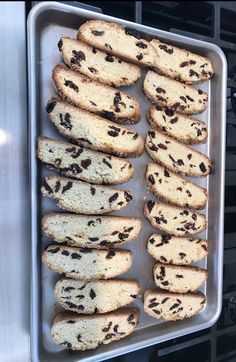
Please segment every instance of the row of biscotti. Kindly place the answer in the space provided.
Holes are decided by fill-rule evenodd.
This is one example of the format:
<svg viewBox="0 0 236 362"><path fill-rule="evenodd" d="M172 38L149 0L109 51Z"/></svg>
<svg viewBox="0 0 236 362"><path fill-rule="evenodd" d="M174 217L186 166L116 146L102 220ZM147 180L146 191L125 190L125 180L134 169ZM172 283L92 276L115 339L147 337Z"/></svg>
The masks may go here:
<svg viewBox="0 0 236 362"><path fill-rule="evenodd" d="M99 20L90 20L80 26L77 36L78 42L66 38L62 38L58 45L63 54L66 64L75 69L87 75L92 72L94 78L104 82L118 85L124 85L129 84L136 80L140 75L140 69L128 66L123 61L123 68L116 56L135 64L150 67L170 77L190 84L206 80L212 77L214 73L213 67L210 60L207 58L162 42L155 38L150 42L142 38L138 32L127 29L120 25ZM125 68L126 73L125 78L121 76ZM110 72L110 79L105 73ZM93 56L98 53L97 59ZM131 71L134 79L131 79ZM85 47L83 42L87 43Z"/></svg>

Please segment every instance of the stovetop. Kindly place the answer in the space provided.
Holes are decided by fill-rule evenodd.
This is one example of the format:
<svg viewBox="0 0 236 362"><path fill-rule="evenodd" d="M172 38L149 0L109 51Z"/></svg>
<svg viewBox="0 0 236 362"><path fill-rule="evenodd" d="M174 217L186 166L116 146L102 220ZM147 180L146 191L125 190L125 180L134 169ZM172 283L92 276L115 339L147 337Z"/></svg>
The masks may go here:
<svg viewBox="0 0 236 362"><path fill-rule="evenodd" d="M99 8L97 10L109 15L141 23L150 26L214 43L221 47L226 56L228 64L227 103L227 134L225 184L225 227L224 270L223 305L221 316L215 325L209 329L153 346L109 360L115 362L133 361L138 362L154 361L163 362L189 361L196 362L236 361L236 221L236 100L236 2L224 2L204 1L200 2L194 1L189 2L155 1L108 1L81 2L81 3Z"/></svg>

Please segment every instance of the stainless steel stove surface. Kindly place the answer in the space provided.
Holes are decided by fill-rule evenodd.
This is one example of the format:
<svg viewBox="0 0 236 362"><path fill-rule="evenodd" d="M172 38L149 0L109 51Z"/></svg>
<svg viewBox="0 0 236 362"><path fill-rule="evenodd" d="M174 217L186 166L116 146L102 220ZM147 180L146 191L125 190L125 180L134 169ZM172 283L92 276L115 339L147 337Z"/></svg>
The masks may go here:
<svg viewBox="0 0 236 362"><path fill-rule="evenodd" d="M151 26L215 43L223 49L228 62L227 121L227 135L225 185L225 240L223 306L221 315L217 323L209 329L160 344L109 360L113 362L133 361L137 362L156 361L160 362L185 361L197 362L236 361L236 20L236 2L194 1L190 2L128 1L91 1L89 2L68 2L76 6L94 6L94 11L101 11L106 14L142 23ZM29 249L30 241L28 237L27 206L29 201L27 191L27 163L26 142L27 132L25 52L25 17L34 3L30 2L1 3L0 20L5 47L2 48L2 54L11 54L11 62L13 58L16 66L12 69L7 57L1 57L0 75L2 80L6 78L15 82L8 89L12 96L11 100L7 98L5 83L1 82L1 94L0 107L1 111L0 124L4 136L0 132L0 141L10 135L5 145L0 144L2 152L1 171L2 239L1 243L0 284L1 288L0 343L1 350L0 361L30 361L29 352ZM11 22L15 24L14 34L8 30ZM19 102L12 102L13 96L18 98ZM21 93L18 89L20 83ZM13 150L16 157L12 156Z"/></svg>

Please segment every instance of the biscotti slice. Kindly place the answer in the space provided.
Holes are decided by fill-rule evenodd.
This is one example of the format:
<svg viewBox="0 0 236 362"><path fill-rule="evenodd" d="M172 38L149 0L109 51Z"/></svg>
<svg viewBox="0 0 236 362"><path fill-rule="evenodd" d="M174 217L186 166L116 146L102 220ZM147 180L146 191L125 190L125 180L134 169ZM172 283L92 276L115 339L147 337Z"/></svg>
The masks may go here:
<svg viewBox="0 0 236 362"><path fill-rule="evenodd" d="M120 310L100 315L95 314L93 315L79 315L75 313L64 312L58 315L54 321L51 331L52 338L55 343L68 349L85 351L86 350L94 349L101 345L105 344L105 345L123 338L134 332L139 320L139 310L135 308L125 308Z"/></svg>
<svg viewBox="0 0 236 362"><path fill-rule="evenodd" d="M141 38L138 32L131 30L126 29L122 26L117 24L103 21L99 20L91 20L83 24L79 29L78 33L77 38L97 48L101 49L117 56L138 64L153 67L154 65L157 54L153 46L147 41Z"/></svg>
<svg viewBox="0 0 236 362"><path fill-rule="evenodd" d="M132 198L131 194L125 190L120 190L109 187L89 184L84 182L57 176L46 176L45 181L41 189L42 194L55 200L58 206L63 209L73 212L87 214L101 214L121 209L125 207Z"/></svg>
<svg viewBox="0 0 236 362"><path fill-rule="evenodd" d="M184 265L188 265L192 263L200 260L207 256L208 252L208 244L207 240L195 239L191 238L177 237L169 235L163 235L153 234L148 238L147 245L147 251L158 261L162 263L169 264Z"/></svg>
<svg viewBox="0 0 236 362"><path fill-rule="evenodd" d="M162 165L171 171L184 175L197 177L201 177L206 176L210 174L212 169L212 163L210 159L205 155L188 146L185 145L167 136L162 133L157 131L152 130L148 132L145 147L147 152L152 159L158 163Z"/></svg>
<svg viewBox="0 0 236 362"><path fill-rule="evenodd" d="M202 122L195 118L174 112L172 109L162 109L158 106L151 108L147 114L147 118L152 127L152 128L161 130L164 133L184 143L189 144L193 144L206 143L208 135L206 123Z"/></svg>
<svg viewBox="0 0 236 362"><path fill-rule="evenodd" d="M95 48L79 40L72 39L67 37L62 37L58 44L59 49L63 55L64 61L70 68L83 74L93 79L112 86L114 87L127 86L134 83L141 77L141 69L136 65L128 63L116 57Z"/></svg>
<svg viewBox="0 0 236 362"><path fill-rule="evenodd" d="M202 209L206 207L208 197L207 194L207 190L170 171L159 165L154 163L149 163L147 168L146 175L146 182L148 189L161 199L167 202L178 206L191 208L194 209Z"/></svg>
<svg viewBox="0 0 236 362"><path fill-rule="evenodd" d="M199 292L195 293L180 294L176 293L172 293L158 290L149 289L145 291L144 298L144 311L151 316L155 318L164 320L169 321L174 321L189 318L195 315L200 312L204 308L206 301L205 295Z"/></svg>
<svg viewBox="0 0 236 362"><path fill-rule="evenodd" d="M127 305L133 302L138 295L140 289L139 282L135 280L124 280L118 279L91 281L86 282L63 278L56 283L55 290L55 297L62 307L68 310L77 312L81 314L106 313L117 309L120 307Z"/></svg>
<svg viewBox="0 0 236 362"><path fill-rule="evenodd" d="M47 110L50 121L55 125L61 134L71 139L80 145L92 149L124 157L135 157L141 155L144 149L144 143L143 138L133 131L123 126L118 125L99 116L76 107L71 106L66 103L53 98L48 102L46 110Z"/></svg>
<svg viewBox="0 0 236 362"><path fill-rule="evenodd" d="M42 229L45 234L51 237L58 243L66 243L73 246L98 248L102 248L112 246L115 244L120 244L135 239L141 231L142 219L137 217L101 216L91 216L57 213L51 213L44 216L42 220Z"/></svg>
<svg viewBox="0 0 236 362"><path fill-rule="evenodd" d="M183 236L187 234L191 234L193 235L201 232L206 229L206 219L205 215L196 212L170 205L162 203L158 201L155 202L150 200L145 203L144 209L144 213L152 225L163 232L177 236Z"/></svg>
<svg viewBox="0 0 236 362"><path fill-rule="evenodd" d="M103 84L77 72L73 71L66 67L61 65L58 65L54 68L52 77L60 97L75 106L77 106L89 111L100 115L113 121L130 124L136 123L140 120L141 112L140 105L135 98L108 85Z"/></svg>
<svg viewBox="0 0 236 362"><path fill-rule="evenodd" d="M40 136L38 139L38 149L37 153L40 160L44 162L48 167L60 172L64 175L70 177L83 180L91 183L102 184L118 184L130 180L133 175L133 168L130 162L124 159L112 156L83 148L69 143L63 142L46 137Z"/></svg>
<svg viewBox="0 0 236 362"><path fill-rule="evenodd" d="M214 72L213 67L210 60L207 58L191 52L187 50L163 43L157 39L154 39L150 42L155 49L157 53L158 57L156 58L155 65L162 73L171 78L184 82L188 84L205 81L209 79L213 76Z"/></svg>
<svg viewBox="0 0 236 362"><path fill-rule="evenodd" d="M143 88L146 95L153 103L166 108L170 108L180 113L189 114L193 114L202 113L206 109L208 97L206 93L189 85L186 85L165 76L160 75L150 70L146 75L144 81Z"/></svg>
<svg viewBox="0 0 236 362"><path fill-rule="evenodd" d="M103 250L83 248L78 248L66 246L49 245L42 255L42 261L45 266L58 273L65 273L66 277L82 280L89 280L108 279L117 276L126 272L129 270L132 264L132 252L128 250L117 249L111 250Z"/></svg>
<svg viewBox="0 0 236 362"><path fill-rule="evenodd" d="M171 292L184 293L197 290L207 279L207 270L189 266L182 266L156 263L153 268L153 275L155 284L162 289L167 290Z"/></svg>

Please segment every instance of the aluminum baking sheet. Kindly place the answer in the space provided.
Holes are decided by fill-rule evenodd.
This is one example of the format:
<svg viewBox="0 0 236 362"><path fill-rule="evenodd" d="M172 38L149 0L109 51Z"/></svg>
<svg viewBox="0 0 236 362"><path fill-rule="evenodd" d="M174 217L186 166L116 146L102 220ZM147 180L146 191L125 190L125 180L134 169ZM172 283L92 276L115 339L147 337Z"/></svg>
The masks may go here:
<svg viewBox="0 0 236 362"><path fill-rule="evenodd" d="M226 62L224 54L216 45L189 38L89 11L54 2L43 2L32 9L28 19L28 59L30 136L29 140L31 151L31 191L32 201L31 205L32 225L32 360L37 361L100 361L209 327L217 320L221 310L222 278L224 187L225 145ZM209 196L209 202L206 211L208 218L208 229L198 236L209 239L209 254L206 259L196 264L201 267L207 267L209 272L209 278L202 290L207 295L207 304L203 311L198 315L190 319L176 322L161 322L149 316L143 312L143 301L142 296L133 304L140 308L141 313L139 326L134 334L122 340L92 351L84 352L75 352L64 350L53 343L50 334L50 329L53 319L59 309L55 304L53 289L58 275L41 266L41 252L51 241L41 235L40 222L42 215L50 211L59 211L52 200L42 198L40 194L40 186L44 176L50 172L40 164L36 157L36 142L39 135L51 136L57 139L63 139L48 120L45 108L47 101L55 92L51 78L51 73L54 66L62 60L56 44L62 35L76 37L77 30L80 25L89 19L101 19L121 24L131 29L139 31L146 40L156 37L165 41L209 57L213 63L216 73L213 79L197 86L209 94L209 101L207 110L196 118L203 120L208 123L209 131L208 143L194 147L207 154L214 161L214 172L208 178L194 179L197 184L208 188ZM152 267L155 261L146 251L145 245L148 236L156 231L143 216L143 207L145 199L156 199L145 187L144 173L150 159L145 152L140 158L130 160L135 167L134 179L119 187L129 189L135 197L128 207L119 212L113 214L118 215L141 216L143 220L142 231L137 239L128 243L123 247L133 251L134 261L131 270L122 276L126 278L137 278L141 283L143 293L146 288L155 287L152 278ZM140 122L130 127L144 136L150 128L145 115L151 104L142 93L142 83L147 70L143 69L141 78L137 84L124 90L135 96L141 104L142 110L142 117Z"/></svg>

